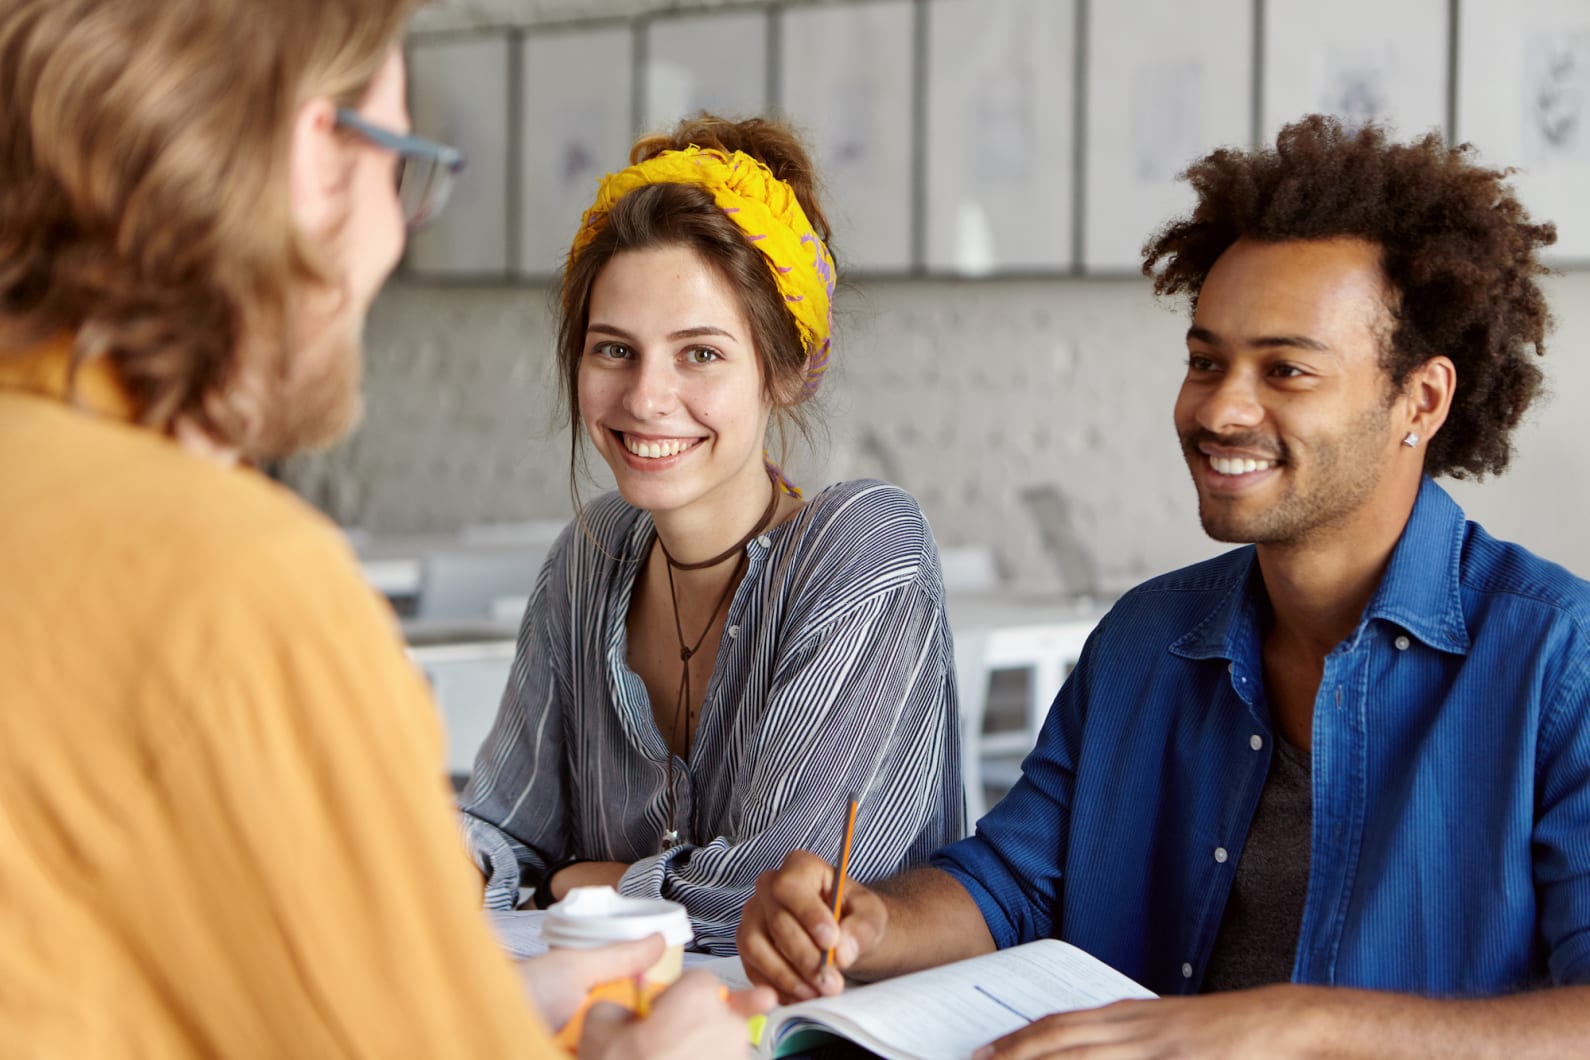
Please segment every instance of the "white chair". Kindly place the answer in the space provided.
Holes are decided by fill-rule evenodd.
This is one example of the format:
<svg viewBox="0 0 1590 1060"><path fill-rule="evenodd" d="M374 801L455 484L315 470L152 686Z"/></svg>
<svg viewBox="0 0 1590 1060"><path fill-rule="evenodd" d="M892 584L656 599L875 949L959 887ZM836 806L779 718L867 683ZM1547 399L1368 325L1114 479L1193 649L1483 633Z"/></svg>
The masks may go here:
<svg viewBox="0 0 1590 1060"><path fill-rule="evenodd" d="M457 784L471 772L476 752L489 732L509 677L516 646L511 639L430 644L411 647L407 653L430 683L441 714L447 740L447 770Z"/></svg>
<svg viewBox="0 0 1590 1060"><path fill-rule="evenodd" d="M429 549L423 558L420 591L415 616L425 620L489 620L501 609L500 601L511 596L527 601L548 551L546 546L528 545L498 546L460 545Z"/></svg>
<svg viewBox="0 0 1590 1060"><path fill-rule="evenodd" d="M1098 618L1095 613L1079 614L1068 604L1037 605L1017 600L951 594L949 598L961 715L962 763L969 827L986 810L987 790L1008 789L1019 776L1019 763L1034 746L1050 704L1080 655L1081 649ZM996 672L1023 671L1026 678L1021 700L1015 705L1016 724L990 730L989 726L997 713L990 709L990 693Z"/></svg>
<svg viewBox="0 0 1590 1060"><path fill-rule="evenodd" d="M1019 776L1019 761L1032 749L1055 696L1079 658L1087 638L1098 621L1095 615L1062 620L1011 624L991 629L985 640L984 663L988 671L1026 670L1027 679L1022 726L1018 729L982 734L983 782L1008 789ZM1003 768L988 769L990 759L1001 759Z"/></svg>
<svg viewBox="0 0 1590 1060"><path fill-rule="evenodd" d="M982 631L953 629L960 726L962 773L968 827L985 811L981 745L990 674L985 662L986 638ZM997 568L992 550L982 545L940 547L939 554L943 581L946 591L953 594L987 594L998 588Z"/></svg>
<svg viewBox="0 0 1590 1060"><path fill-rule="evenodd" d="M986 809L982 768L983 752L982 747L983 731L990 676L986 661L987 635L981 630L967 630L953 633L961 744L961 763L968 831Z"/></svg>

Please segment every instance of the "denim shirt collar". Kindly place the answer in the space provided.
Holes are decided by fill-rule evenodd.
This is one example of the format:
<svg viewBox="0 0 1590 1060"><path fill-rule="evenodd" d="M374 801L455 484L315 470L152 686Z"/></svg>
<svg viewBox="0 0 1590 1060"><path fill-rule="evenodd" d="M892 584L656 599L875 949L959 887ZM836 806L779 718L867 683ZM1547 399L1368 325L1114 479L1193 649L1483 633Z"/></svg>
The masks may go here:
<svg viewBox="0 0 1590 1060"><path fill-rule="evenodd" d="M1460 562L1467 524L1463 511L1446 491L1425 475L1411 513L1380 582L1348 642L1356 642L1370 622L1378 620L1397 625L1433 649L1467 655L1470 643L1462 608ZM1268 607L1253 545L1232 554L1229 588L1211 612L1172 644L1171 651L1186 658L1246 661L1258 639L1262 618Z"/></svg>
<svg viewBox="0 0 1590 1060"><path fill-rule="evenodd" d="M1462 655L1467 654L1471 645L1463 610L1460 568L1467 524L1464 512L1445 490L1427 476L1423 478L1415 505L1380 583L1365 610L1362 626L1376 619L1396 624L1434 649Z"/></svg>

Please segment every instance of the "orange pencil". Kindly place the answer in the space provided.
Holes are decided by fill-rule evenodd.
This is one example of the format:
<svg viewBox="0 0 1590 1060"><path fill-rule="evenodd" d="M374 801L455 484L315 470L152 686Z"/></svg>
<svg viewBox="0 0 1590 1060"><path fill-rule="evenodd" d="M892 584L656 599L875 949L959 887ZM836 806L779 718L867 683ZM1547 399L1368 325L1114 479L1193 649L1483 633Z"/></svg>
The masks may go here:
<svg viewBox="0 0 1590 1060"><path fill-rule="evenodd" d="M840 916L844 885L852 844L855 822L859 805L859 796L852 794L849 800L848 820L841 851L833 904L833 915L837 926ZM830 947L827 951L825 965L831 968L834 960L834 948Z"/></svg>

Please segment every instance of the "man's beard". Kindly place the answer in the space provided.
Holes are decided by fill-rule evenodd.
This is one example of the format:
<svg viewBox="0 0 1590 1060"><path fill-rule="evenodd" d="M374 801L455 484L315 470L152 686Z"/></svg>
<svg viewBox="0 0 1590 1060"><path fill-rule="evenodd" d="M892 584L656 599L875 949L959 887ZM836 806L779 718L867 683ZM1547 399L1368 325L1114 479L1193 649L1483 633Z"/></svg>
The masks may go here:
<svg viewBox="0 0 1590 1060"><path fill-rule="evenodd" d="M1282 470L1284 491L1265 508L1247 511L1199 495L1199 514L1204 530L1214 541L1299 546L1322 534L1328 534L1353 517L1376 491L1386 463L1379 447L1389 421L1390 404L1366 409L1340 431L1327 435L1314 434L1300 450L1280 439L1246 436L1220 438L1199 428L1181 433L1182 448L1189 461L1205 459L1197 447L1203 440L1272 455Z"/></svg>
<svg viewBox="0 0 1590 1060"><path fill-rule="evenodd" d="M363 362L362 338L357 328L338 318L313 339L295 344L263 373L258 425L249 445L250 457L257 462L278 460L300 452L327 448L344 438L359 421L363 410L360 388Z"/></svg>

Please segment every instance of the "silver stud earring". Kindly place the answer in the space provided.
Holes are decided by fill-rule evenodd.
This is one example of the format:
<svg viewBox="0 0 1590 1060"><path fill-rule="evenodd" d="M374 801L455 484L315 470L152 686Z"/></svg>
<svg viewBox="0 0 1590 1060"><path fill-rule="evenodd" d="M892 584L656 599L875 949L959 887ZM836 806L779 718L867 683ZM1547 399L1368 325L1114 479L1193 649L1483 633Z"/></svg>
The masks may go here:
<svg viewBox="0 0 1590 1060"><path fill-rule="evenodd" d="M1401 445L1411 448L1416 448L1420 440L1420 436L1416 433L1409 431L1401 441Z"/></svg>

